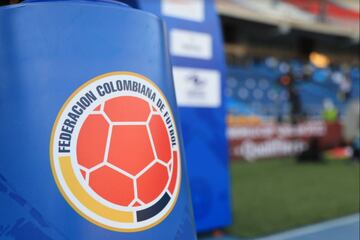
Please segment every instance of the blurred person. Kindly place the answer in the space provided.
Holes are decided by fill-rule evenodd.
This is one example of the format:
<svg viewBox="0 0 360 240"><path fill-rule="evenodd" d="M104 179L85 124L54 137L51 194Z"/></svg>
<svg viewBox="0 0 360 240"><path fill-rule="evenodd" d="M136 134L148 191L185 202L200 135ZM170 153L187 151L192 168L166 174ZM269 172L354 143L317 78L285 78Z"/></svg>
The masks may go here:
<svg viewBox="0 0 360 240"><path fill-rule="evenodd" d="M318 163L323 162L322 153L320 149L320 139L317 137L312 137L309 141L307 149L299 154L296 159L298 163L315 162L313 163L317 162Z"/></svg>
<svg viewBox="0 0 360 240"><path fill-rule="evenodd" d="M355 137L353 142L352 145L352 161L354 162L358 162L359 164L360 160L360 133L358 133L356 137Z"/></svg>
<svg viewBox="0 0 360 240"><path fill-rule="evenodd" d="M302 116L302 106L300 98L300 95L296 87L295 80L294 76L291 70L291 68L289 68L284 75L282 75L278 81L287 91L288 95L288 99L290 106L290 115L291 123L293 124L297 124L300 120Z"/></svg>
<svg viewBox="0 0 360 240"><path fill-rule="evenodd" d="M350 76L350 70L348 66L342 66L340 70L333 73L332 78L334 83L338 85L339 88L338 95L339 100L346 102L350 97L352 88L352 84L349 74Z"/></svg>
<svg viewBox="0 0 360 240"><path fill-rule="evenodd" d="M298 123L302 116L302 106L298 90L297 89L295 86L293 86L288 89L290 105L291 105L291 120L293 124L294 124Z"/></svg>
<svg viewBox="0 0 360 240"><path fill-rule="evenodd" d="M357 100L353 100L347 104L345 111L343 122L343 137L345 141L348 145L352 147L353 153L352 159L355 161L359 161L360 155L360 99L355 99Z"/></svg>
<svg viewBox="0 0 360 240"><path fill-rule="evenodd" d="M326 98L323 103L323 110L322 115L323 119L327 122L335 122L338 118L338 110L335 106L332 100L328 98Z"/></svg>
<svg viewBox="0 0 360 240"><path fill-rule="evenodd" d="M352 85L351 80L346 76L348 75L344 74L342 80L341 80L339 85L340 91L339 90L340 99L344 102L346 102L350 97L351 89Z"/></svg>

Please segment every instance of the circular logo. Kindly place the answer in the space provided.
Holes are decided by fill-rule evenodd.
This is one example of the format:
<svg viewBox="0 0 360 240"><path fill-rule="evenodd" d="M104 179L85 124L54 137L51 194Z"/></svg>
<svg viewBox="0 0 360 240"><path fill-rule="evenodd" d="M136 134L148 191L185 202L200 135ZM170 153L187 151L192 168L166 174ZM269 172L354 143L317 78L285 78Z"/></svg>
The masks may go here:
<svg viewBox="0 0 360 240"><path fill-rule="evenodd" d="M159 88L150 80L138 74L127 72L113 72L94 78L83 85L73 93L63 106L57 118L53 128L50 147L50 155L53 174L59 189L66 200L80 215L95 224L107 229L122 232L132 232L145 230L159 224L172 210L176 202L180 188L181 174L181 166L179 144L175 123L170 106Z"/></svg>

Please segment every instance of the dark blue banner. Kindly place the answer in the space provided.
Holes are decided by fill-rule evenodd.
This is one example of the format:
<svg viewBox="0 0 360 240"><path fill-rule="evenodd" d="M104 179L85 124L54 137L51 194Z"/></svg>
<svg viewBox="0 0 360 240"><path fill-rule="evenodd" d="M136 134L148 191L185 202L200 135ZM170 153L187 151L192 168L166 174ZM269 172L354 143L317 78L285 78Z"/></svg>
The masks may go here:
<svg viewBox="0 0 360 240"><path fill-rule="evenodd" d="M168 45L172 61L177 101L180 111L183 136L196 222L198 231L206 231L229 225L231 221L230 190L227 141L225 135L225 109L224 100L225 68L222 35L218 16L215 9L215 3L211 0L202 0L180 1L168 0L156 1L140 0L138 1L126 1L132 5L160 16L164 19L168 28Z"/></svg>

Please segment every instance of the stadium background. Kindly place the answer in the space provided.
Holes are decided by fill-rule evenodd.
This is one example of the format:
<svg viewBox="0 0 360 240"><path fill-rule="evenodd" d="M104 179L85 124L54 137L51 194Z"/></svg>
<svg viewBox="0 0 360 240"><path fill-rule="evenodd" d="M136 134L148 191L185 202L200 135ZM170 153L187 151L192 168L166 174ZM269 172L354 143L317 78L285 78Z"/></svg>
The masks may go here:
<svg viewBox="0 0 360 240"><path fill-rule="evenodd" d="M233 189L234 223L229 231L239 236L258 236L300 227L359 212L359 166L352 161L358 162L359 122L359 95L360 91L359 60L359 1L298 1L294 0L272 1L218 0L217 5L221 17L224 34L228 69L228 75L225 93L226 97L229 149L232 162L231 168ZM331 236L330 231L317 234L301 235L297 238L274 235L274 239L358 239L359 231L355 223L353 231L349 229L344 233L333 231Z"/></svg>

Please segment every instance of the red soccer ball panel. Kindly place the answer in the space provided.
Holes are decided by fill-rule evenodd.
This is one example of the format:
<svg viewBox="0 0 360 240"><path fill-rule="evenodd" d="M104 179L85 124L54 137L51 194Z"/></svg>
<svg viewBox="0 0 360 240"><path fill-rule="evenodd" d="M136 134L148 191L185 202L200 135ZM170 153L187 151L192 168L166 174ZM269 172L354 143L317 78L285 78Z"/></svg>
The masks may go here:
<svg viewBox="0 0 360 240"><path fill-rule="evenodd" d="M149 203L157 198L162 192L165 188L169 178L168 176L168 172L166 167L158 163L154 165L147 171L137 179L138 198L144 202L145 203Z"/></svg>
<svg viewBox="0 0 360 240"><path fill-rule="evenodd" d="M151 145L149 136L145 125L143 126L138 126L126 125L124 126L113 126L113 128L109 152L108 161L110 163L133 175L136 175L154 160L154 156Z"/></svg>
<svg viewBox="0 0 360 240"><path fill-rule="evenodd" d="M141 202L140 204L137 200L132 206L134 207L138 207L141 206Z"/></svg>
<svg viewBox="0 0 360 240"><path fill-rule="evenodd" d="M86 179L86 172L82 170L80 170L81 174L84 179Z"/></svg>
<svg viewBox="0 0 360 240"><path fill-rule="evenodd" d="M115 204L123 206L127 206L133 201L134 197L134 184L133 180L122 174L106 166L103 166L90 174L90 179L89 184L92 189L103 198Z"/></svg>
<svg viewBox="0 0 360 240"><path fill-rule="evenodd" d="M97 105L99 106L95 107L93 111L100 111L101 109L101 105Z"/></svg>
<svg viewBox="0 0 360 240"><path fill-rule="evenodd" d="M150 127L151 133L154 143L158 158L166 163L170 161L171 157L171 152L170 141L165 124L162 118L158 115L153 115L150 121Z"/></svg>
<svg viewBox="0 0 360 240"><path fill-rule="evenodd" d="M77 160L79 164L87 168L91 168L100 163L104 160L104 155L105 151L108 132L109 125L103 117L102 115L89 115L83 124L80 131L77 142Z"/></svg>
<svg viewBox="0 0 360 240"><path fill-rule="evenodd" d="M111 121L116 122L126 122L139 121L143 122L147 120L150 113L150 108L148 103L140 98L128 96L119 97L108 100L105 104L104 110L107 115Z"/></svg>

